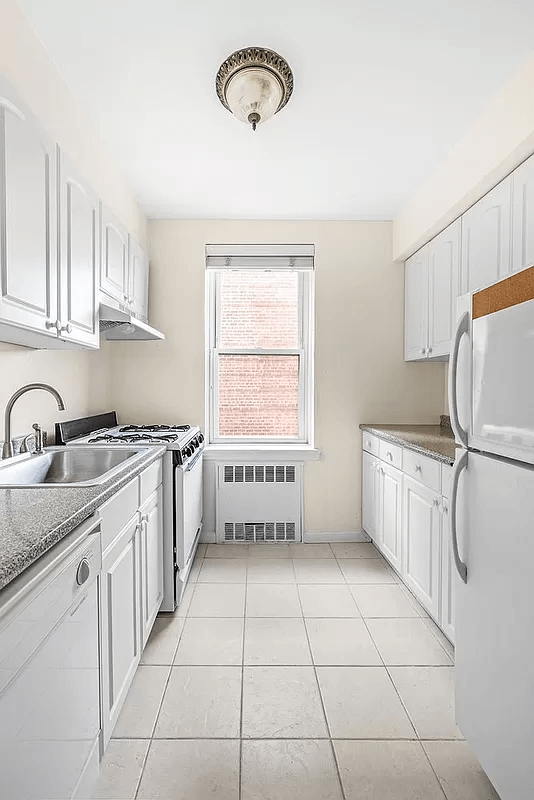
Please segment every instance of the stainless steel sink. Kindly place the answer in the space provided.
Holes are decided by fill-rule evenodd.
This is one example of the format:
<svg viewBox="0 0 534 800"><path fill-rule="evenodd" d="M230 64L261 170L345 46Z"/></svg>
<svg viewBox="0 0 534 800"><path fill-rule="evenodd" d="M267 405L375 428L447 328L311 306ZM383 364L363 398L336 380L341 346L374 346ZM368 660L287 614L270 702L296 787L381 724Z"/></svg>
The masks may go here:
<svg viewBox="0 0 534 800"><path fill-rule="evenodd" d="M75 487L98 485L103 483L124 467L128 461L131 465L148 453L149 448L143 447L138 448L116 446L110 447L99 446L94 448L88 447L67 447L47 448L42 455L26 454L8 459L0 464L0 487L6 488L51 487L64 486Z"/></svg>

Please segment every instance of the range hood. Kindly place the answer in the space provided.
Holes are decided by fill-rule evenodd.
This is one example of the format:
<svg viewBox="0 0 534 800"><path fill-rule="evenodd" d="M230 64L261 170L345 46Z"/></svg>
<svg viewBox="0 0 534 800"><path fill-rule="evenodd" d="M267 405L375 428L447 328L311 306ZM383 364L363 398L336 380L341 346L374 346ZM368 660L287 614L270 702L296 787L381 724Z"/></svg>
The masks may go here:
<svg viewBox="0 0 534 800"><path fill-rule="evenodd" d="M99 311L100 317L100 331L107 340L118 341L148 341L161 340L165 339L164 334L133 316L129 311L114 306L110 304L101 302Z"/></svg>

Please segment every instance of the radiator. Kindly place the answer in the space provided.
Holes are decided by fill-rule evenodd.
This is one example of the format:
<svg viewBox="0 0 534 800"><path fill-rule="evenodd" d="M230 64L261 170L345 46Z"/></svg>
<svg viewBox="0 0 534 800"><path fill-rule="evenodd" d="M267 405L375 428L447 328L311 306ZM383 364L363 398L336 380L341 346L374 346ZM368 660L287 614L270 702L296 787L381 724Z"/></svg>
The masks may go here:
<svg viewBox="0 0 534 800"><path fill-rule="evenodd" d="M281 465L271 464L223 464L218 466L217 487L216 533L218 542L299 542L302 538L302 465L288 464Z"/></svg>

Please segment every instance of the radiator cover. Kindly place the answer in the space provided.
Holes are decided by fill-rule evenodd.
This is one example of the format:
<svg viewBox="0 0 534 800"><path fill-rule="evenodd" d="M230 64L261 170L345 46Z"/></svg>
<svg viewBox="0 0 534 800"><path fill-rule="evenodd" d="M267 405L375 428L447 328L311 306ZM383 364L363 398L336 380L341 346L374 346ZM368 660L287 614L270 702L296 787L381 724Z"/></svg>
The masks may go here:
<svg viewBox="0 0 534 800"><path fill-rule="evenodd" d="M216 532L218 542L299 542L302 538L302 464L285 464L229 463L218 465L217 485Z"/></svg>

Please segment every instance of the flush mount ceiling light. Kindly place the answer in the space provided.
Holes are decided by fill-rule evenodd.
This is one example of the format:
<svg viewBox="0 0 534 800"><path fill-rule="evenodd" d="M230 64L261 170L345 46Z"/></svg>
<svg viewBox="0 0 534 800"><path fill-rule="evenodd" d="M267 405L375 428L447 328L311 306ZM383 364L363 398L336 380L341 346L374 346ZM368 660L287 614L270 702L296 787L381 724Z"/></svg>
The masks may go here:
<svg viewBox="0 0 534 800"><path fill-rule="evenodd" d="M220 67L216 79L216 90L221 103L236 117L242 121L252 125L252 130L270 118L286 105L293 91L293 75L287 61L275 52L266 48L250 47L235 52L226 59Z"/></svg>

